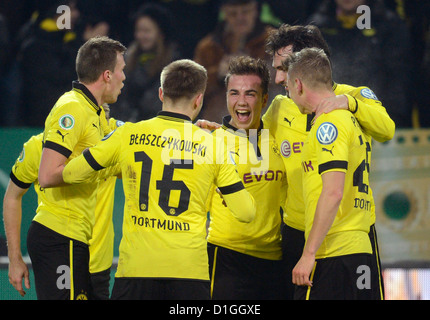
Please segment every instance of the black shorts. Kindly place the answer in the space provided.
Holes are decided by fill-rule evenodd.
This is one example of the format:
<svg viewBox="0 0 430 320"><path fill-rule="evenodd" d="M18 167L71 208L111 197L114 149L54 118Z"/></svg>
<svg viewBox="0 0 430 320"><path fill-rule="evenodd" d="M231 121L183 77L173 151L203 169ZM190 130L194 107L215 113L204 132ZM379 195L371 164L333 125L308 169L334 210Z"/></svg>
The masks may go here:
<svg viewBox="0 0 430 320"><path fill-rule="evenodd" d="M87 244L64 236L34 221L33 220L28 231L27 244L28 251L32 264L35 279L36 295L39 300L84 300L88 299L89 288L90 284L89 261L89 249Z"/></svg>
<svg viewBox="0 0 430 320"><path fill-rule="evenodd" d="M311 274L310 279L313 282L312 287L304 286L296 286L294 297L295 300L378 300L378 290L374 287L372 282L373 277L372 273L376 272L372 267L372 254L360 253L322 259L317 259L314 269Z"/></svg>
<svg viewBox="0 0 430 320"><path fill-rule="evenodd" d="M200 280L178 279L148 278L125 278L119 277L115 279L111 297L112 300L210 300L209 289L209 281Z"/></svg>
<svg viewBox="0 0 430 320"><path fill-rule="evenodd" d="M300 258L305 244L305 232L293 228L283 223L282 226L282 244L284 271L286 279L286 293L287 291L286 299L293 299L294 295L295 287L292 281L292 271ZM372 287L377 288L380 299L384 300L384 285L383 281L379 250L376 232L375 225L370 226L369 238L372 246L372 269L378 271L372 273L373 277L372 282Z"/></svg>
<svg viewBox="0 0 430 320"><path fill-rule="evenodd" d="M90 274L90 283L89 300L108 300L110 296L110 277L111 269L109 268L103 271Z"/></svg>
<svg viewBox="0 0 430 320"><path fill-rule="evenodd" d="M209 272L211 279L211 295L212 299L221 300L277 300L284 299L285 294L283 291L284 288L282 278L282 262L273 260L261 259L208 243L209 267Z"/></svg>
<svg viewBox="0 0 430 320"><path fill-rule="evenodd" d="M282 236L283 268L282 274L285 279L285 295L284 299L289 300L293 300L294 296L295 286L292 282L292 271L297 263L300 259L302 254L305 243L305 233L302 231L293 228L289 226L282 222L281 232Z"/></svg>

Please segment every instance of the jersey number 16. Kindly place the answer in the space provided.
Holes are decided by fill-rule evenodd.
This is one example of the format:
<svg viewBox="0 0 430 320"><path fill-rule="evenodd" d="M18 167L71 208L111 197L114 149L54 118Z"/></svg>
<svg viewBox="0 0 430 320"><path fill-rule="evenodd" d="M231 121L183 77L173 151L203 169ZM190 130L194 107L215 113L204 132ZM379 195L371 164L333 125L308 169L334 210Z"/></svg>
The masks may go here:
<svg viewBox="0 0 430 320"><path fill-rule="evenodd" d="M158 205L168 216L177 216L179 215L188 209L190 198L190 190L183 181L177 180L173 180L173 174L175 169L193 169L193 160L171 159L170 164L164 166L162 180L156 180L156 189L160 191ZM139 152L135 152L135 162L142 162L142 168L140 185L139 204L140 211L148 211L148 201L149 203L148 195L153 161L145 152L141 151ZM169 206L170 194L174 190L180 191L179 203L178 207Z"/></svg>

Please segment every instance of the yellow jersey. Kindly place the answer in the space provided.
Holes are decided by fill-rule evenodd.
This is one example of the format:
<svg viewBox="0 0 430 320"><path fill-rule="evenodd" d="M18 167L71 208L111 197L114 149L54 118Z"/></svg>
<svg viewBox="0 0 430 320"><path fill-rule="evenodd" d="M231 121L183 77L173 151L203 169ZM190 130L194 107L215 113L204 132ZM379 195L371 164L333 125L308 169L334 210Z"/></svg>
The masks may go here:
<svg viewBox="0 0 430 320"><path fill-rule="evenodd" d="M306 204L305 219L305 238L307 239L312 226L317 206L323 186L321 176L325 173L332 171L345 172L345 182L342 199L336 216L316 255L316 259L359 253L373 253L368 234L370 230L371 218L372 197L369 191L369 165L370 144L366 140L356 119L348 110L336 110L319 116L312 127L302 149L302 163L304 198Z"/></svg>
<svg viewBox="0 0 430 320"><path fill-rule="evenodd" d="M28 189L33 183L38 199L38 203L41 202L46 192L50 193L50 189L41 188L38 182L38 175L41 153L42 155L43 143L43 133L33 136L24 143L22 151L12 167L10 175L10 179L19 187L23 189Z"/></svg>
<svg viewBox="0 0 430 320"><path fill-rule="evenodd" d="M245 254L264 259L275 260L280 260L282 256L280 228L281 220L280 208L285 200L287 186L285 169L275 140L262 126L262 121L260 128L249 136L244 130L238 130L229 124L231 117L227 116L223 120L223 127L212 133L219 138L227 139L226 150L234 163L245 187L255 199L257 207L256 215L253 221L246 224L240 222L233 217L229 209L223 205L222 200L213 187L208 208L210 213L210 223L208 235L208 242Z"/></svg>
<svg viewBox="0 0 430 320"><path fill-rule="evenodd" d="M99 184L97 195L95 211L95 220L92 237L89 241L90 261L90 273L96 273L106 270L111 267L114 253L114 227L113 222L114 196L117 176L111 176L103 179ZM111 131L115 130L124 123L111 117L108 124Z"/></svg>
<svg viewBox="0 0 430 320"><path fill-rule="evenodd" d="M104 110L98 105L96 100L88 89L82 84L78 82L73 82L73 89L61 96L54 106L46 119L43 139L45 148L53 149L68 158L66 163L79 155L87 148L96 144L104 137L106 120ZM88 244L91 237L95 218L94 216L98 181L77 186L64 186L52 188L51 196L44 199L39 203L34 220L65 236Z"/></svg>
<svg viewBox="0 0 430 320"><path fill-rule="evenodd" d="M301 231L305 230L304 216L305 208L303 197L303 186L301 164L301 159L303 144L311 128L311 123L313 119L313 115L302 114L293 101L286 96L282 95L278 95L272 102L268 109L262 118L265 128L268 128L277 141L287 172L287 176L289 183L285 205L283 207L284 214L283 219L284 223L293 228ZM395 129L395 125L382 105L377 99L374 93L368 87L353 87L348 85L335 83L333 89L336 95L344 94L347 96L349 109L358 120L362 128L364 136L371 146L371 139L373 138L380 142L387 141L393 137ZM372 220L375 221L374 209L373 205Z"/></svg>
<svg viewBox="0 0 430 320"><path fill-rule="evenodd" d="M143 277L209 280L206 241L206 202L213 182L219 187L225 197L233 197L232 205L247 208L240 212L236 208L237 218L246 222L251 220L255 214L255 205L252 197L246 192L233 164L227 162L224 154L217 154L221 148L213 148L218 144L213 136L194 125L187 116L162 110L156 118L136 123L127 123L116 130L97 145L69 163L63 171L63 180L68 183L78 183L87 179L98 170L119 164L121 170L125 200L123 224L123 235L120 243L118 267L115 277Z"/></svg>

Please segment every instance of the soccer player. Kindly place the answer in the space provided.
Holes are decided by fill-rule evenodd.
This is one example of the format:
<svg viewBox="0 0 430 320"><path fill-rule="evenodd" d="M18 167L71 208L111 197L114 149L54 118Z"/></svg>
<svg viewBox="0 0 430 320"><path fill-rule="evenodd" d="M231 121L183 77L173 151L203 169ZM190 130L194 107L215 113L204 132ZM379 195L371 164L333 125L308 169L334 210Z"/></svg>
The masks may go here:
<svg viewBox="0 0 430 320"><path fill-rule="evenodd" d="M24 145L21 153L11 170L9 183L3 200L3 215L8 246L9 266L9 281L22 296L26 295L22 285L23 279L26 289L30 288L28 268L23 260L20 248L20 230L22 215L22 198L32 183L38 197L38 204L48 198L52 197L53 188L41 188L38 182L38 173L43 145L43 132L30 138ZM95 212L95 222L91 238L89 242L90 258L90 274L91 278L89 298L93 300L109 299L110 294L109 290L110 270L113 259L113 247L114 235L112 219L116 176L108 176L101 182L97 191L97 202ZM109 123L111 130L115 130L118 126L122 125L121 121L110 118ZM109 114L108 105L103 105L107 118Z"/></svg>
<svg viewBox="0 0 430 320"><path fill-rule="evenodd" d="M22 214L22 198L33 182L39 203L45 195L46 190L41 188L38 183L37 178L38 171L43 144L43 133L33 136L24 144L23 149L12 168L10 175L10 179L4 196L3 205L3 217L8 249L9 265L9 281L20 294L22 296L26 295L23 286L23 280L26 288L30 290L30 281L28 268L23 259L21 251L21 241L20 237Z"/></svg>
<svg viewBox="0 0 430 320"><path fill-rule="evenodd" d="M372 273L377 272L372 265L372 248L368 234L370 230L371 220L371 195L369 191L369 179L368 160L370 152L359 123L348 110L335 110L326 114L322 114L315 119L302 149L303 188L305 205L305 237L306 241L301 258L293 270L293 281L297 286L294 299L376 299L379 290L371 285ZM301 113L306 114L317 113L319 108L324 108L323 100L335 96L332 86L331 67L329 60L322 49L307 48L290 56L288 64L287 85L289 96L297 105ZM362 267L365 273L360 281L363 272Z"/></svg>
<svg viewBox="0 0 430 320"><path fill-rule="evenodd" d="M301 156L303 143L309 133L314 115L301 113L293 101L284 95L280 95L275 98L262 118L265 128L269 128L277 141L284 161L289 185L286 202L283 208L282 247L286 273L291 278L292 270L301 256L305 240L304 236L305 224L304 217L305 207L303 197L303 189ZM380 102L368 87L354 87L333 82L333 88L335 95L320 101L324 108L319 108L317 114L340 108L348 110L356 117L363 130L363 135L370 150L372 138L380 142L389 140L394 136L395 125ZM308 47L316 47L324 50L329 57L329 51L326 43L317 27L311 25L305 26L291 26L284 24L269 35L266 45L266 51L272 55L272 65L276 70L275 83L286 87L286 72L281 63L293 53ZM381 299L383 299L383 284L376 238L375 221L375 210L372 199L371 213L372 225L369 235L373 246L374 262L380 272L374 286L380 288ZM290 280L287 299L293 299L294 286ZM370 165L370 152L368 161Z"/></svg>
<svg viewBox="0 0 430 320"><path fill-rule="evenodd" d="M94 37L83 44L78 51L76 62L78 81L73 82L73 89L61 96L46 119L43 139L44 145L38 175L39 184L43 188L58 186L51 191L51 196L39 204L36 215L28 231L28 250L34 272L38 299L84 299L88 297L90 281L89 266L89 250L88 245L92 235L98 181L86 183L76 186L63 185L62 173L64 164L79 155L87 148L97 144L107 132L105 113L101 106L105 103L114 103L121 91L125 77L123 70L125 65L123 55L126 49L120 42L104 37ZM66 281L66 286L57 281L60 275Z"/></svg>
<svg viewBox="0 0 430 320"><path fill-rule="evenodd" d="M240 221L249 222L255 217L255 205L253 197L246 191L233 163L227 162L222 143L215 141L214 137L190 122L200 113L207 80L207 73L205 68L191 60L178 60L166 66L161 73L159 94L163 110L154 118L133 124L127 123L118 129L109 137L67 164L62 175L66 183L78 183L91 177L95 171L120 164L125 197L123 235L120 245L119 260L111 299L210 299L206 228L206 201L213 183L217 185L233 215Z"/></svg>
<svg viewBox="0 0 430 320"><path fill-rule="evenodd" d="M284 165L274 138L262 127L261 112L268 100L268 87L270 80L270 72L264 60L244 56L231 58L225 82L227 91L227 106L230 115L223 118L222 128L214 131L213 135L227 138L227 151L233 160L244 185L254 198L257 204L257 214L252 222L245 224L234 219L229 208L223 205L222 200L213 189L209 207L210 221L208 240L209 267L211 279L211 299L283 299L282 266L281 262L282 256L280 230L281 222L280 207L285 199L287 185Z"/></svg>

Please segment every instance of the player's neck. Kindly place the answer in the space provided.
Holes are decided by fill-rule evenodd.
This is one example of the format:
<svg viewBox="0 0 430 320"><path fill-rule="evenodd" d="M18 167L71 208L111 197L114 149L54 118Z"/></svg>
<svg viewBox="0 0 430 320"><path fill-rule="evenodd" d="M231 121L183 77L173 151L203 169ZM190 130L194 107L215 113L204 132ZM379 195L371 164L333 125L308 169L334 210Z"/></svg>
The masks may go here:
<svg viewBox="0 0 430 320"><path fill-rule="evenodd" d="M162 108L163 111L171 112L180 114L188 116L191 119L193 119L194 115L192 108L192 107L183 106L175 105L174 106L169 104L163 103Z"/></svg>
<svg viewBox="0 0 430 320"><path fill-rule="evenodd" d="M99 84L96 82L89 84L85 83L81 83L85 85L85 86L92 94L97 101L98 105L99 106L103 105L105 102L102 97L103 97L103 91Z"/></svg>
<svg viewBox="0 0 430 320"><path fill-rule="evenodd" d="M198 93L192 98L183 97L172 100L172 99L168 97L163 95L162 89L160 87L159 95L162 102L162 110L182 114L188 116L192 121L196 118L198 114L201 109L203 98L204 93Z"/></svg>
<svg viewBox="0 0 430 320"><path fill-rule="evenodd" d="M309 105L312 110L312 112L317 112L320 107L321 109L321 101L327 98L329 98L335 96L335 93L331 90L322 90L320 91L315 91L308 95L308 99L307 100Z"/></svg>

